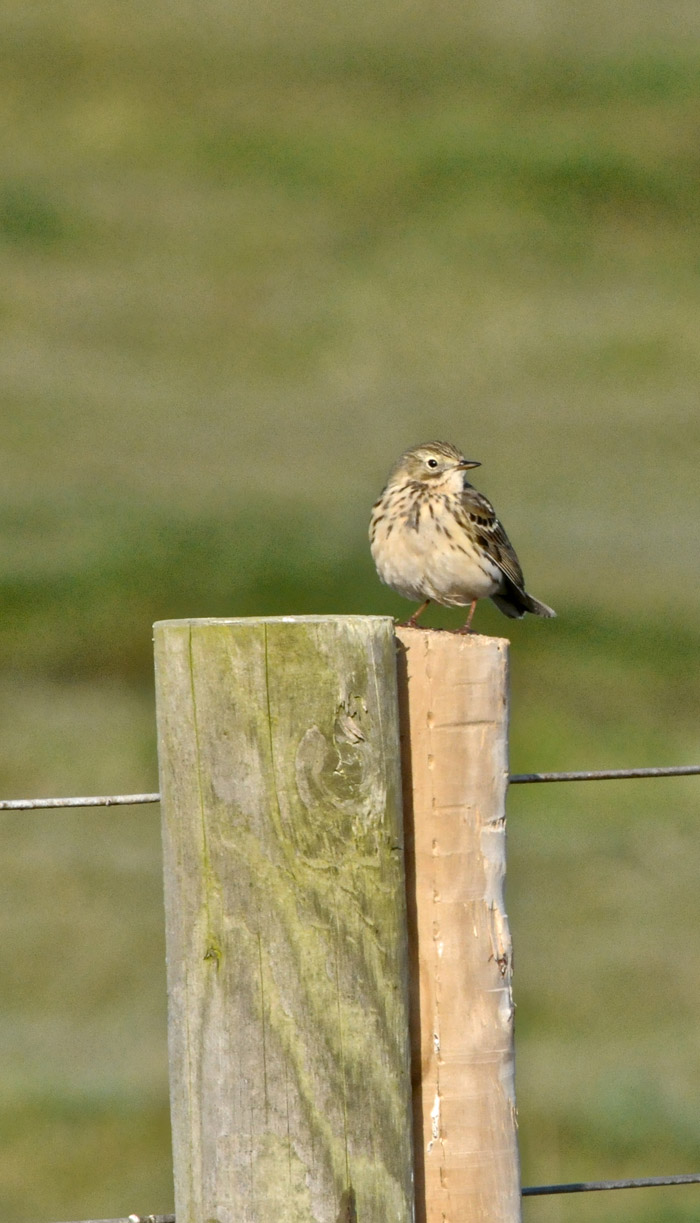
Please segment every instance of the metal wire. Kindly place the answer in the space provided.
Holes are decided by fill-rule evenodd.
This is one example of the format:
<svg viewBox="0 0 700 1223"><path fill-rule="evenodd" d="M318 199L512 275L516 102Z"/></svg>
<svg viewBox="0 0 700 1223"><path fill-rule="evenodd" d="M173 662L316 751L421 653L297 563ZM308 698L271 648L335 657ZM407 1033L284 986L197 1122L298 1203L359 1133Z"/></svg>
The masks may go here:
<svg viewBox="0 0 700 1223"><path fill-rule="evenodd" d="M578 772L562 772L519 774L511 774L509 778L510 784L534 783L543 782L564 782L640 778L700 775L700 765L690 765L656 768L644 768L621 770L586 771Z"/></svg>
<svg viewBox="0 0 700 1223"><path fill-rule="evenodd" d="M616 1181L587 1182L542 1186L527 1187L522 1189L522 1196L532 1196L638 1188L700 1183L700 1174L690 1174L664 1177L642 1178L635 1178Z"/></svg>
<svg viewBox="0 0 700 1223"><path fill-rule="evenodd" d="M700 775L700 765L637 769L513 774L509 778L510 784L588 781ZM700 1173L665 1177L635 1178L616 1181L580 1182L566 1184L524 1187L521 1192L524 1197L700 1183ZM54 809L146 804L160 801L160 793L143 793L139 794L35 799L0 800L0 810ZM175 1215L132 1216L116 1220L96 1220L92 1223L175 1223Z"/></svg>
<svg viewBox="0 0 700 1223"><path fill-rule="evenodd" d="M82 1220L81 1223L176 1223L174 1214L156 1214L140 1215L132 1214L129 1216L116 1219L86 1220Z"/></svg>
<svg viewBox="0 0 700 1223"><path fill-rule="evenodd" d="M133 805L159 802L160 798L160 793L143 793L141 794L58 798L4 800L0 801L0 810L18 810L81 807L89 807L121 805Z"/></svg>
<svg viewBox="0 0 700 1223"><path fill-rule="evenodd" d="M564 782L700 775L700 765L594 771L515 774L509 776L509 784ZM64 808L146 804L160 801L160 793L143 793L141 794L34 799L0 800L0 810L60 809Z"/></svg>
<svg viewBox="0 0 700 1223"><path fill-rule="evenodd" d="M524 1187L521 1192L523 1197L625 1189L654 1187L700 1183L700 1174L647 1178L635 1178L613 1181L590 1182ZM141 1216L133 1214L125 1218L106 1220L86 1220L81 1223L176 1223L176 1216L171 1214L165 1215L151 1215Z"/></svg>

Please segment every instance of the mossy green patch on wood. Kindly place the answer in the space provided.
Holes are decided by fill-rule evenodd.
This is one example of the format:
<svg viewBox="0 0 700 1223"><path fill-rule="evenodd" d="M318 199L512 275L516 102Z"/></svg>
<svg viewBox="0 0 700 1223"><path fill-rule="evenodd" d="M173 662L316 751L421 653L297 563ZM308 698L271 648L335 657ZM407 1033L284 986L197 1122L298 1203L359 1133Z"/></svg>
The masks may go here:
<svg viewBox="0 0 700 1223"><path fill-rule="evenodd" d="M274 1195L285 1184L275 1218L334 1221L351 1189L362 1221L407 1220L413 1215L402 822L393 623L382 617L292 617L266 620L173 622L155 626L169 952L171 1073L178 1210L234 1207L253 1222L268 1223ZM305 1179L311 1204L296 1191Z"/></svg>

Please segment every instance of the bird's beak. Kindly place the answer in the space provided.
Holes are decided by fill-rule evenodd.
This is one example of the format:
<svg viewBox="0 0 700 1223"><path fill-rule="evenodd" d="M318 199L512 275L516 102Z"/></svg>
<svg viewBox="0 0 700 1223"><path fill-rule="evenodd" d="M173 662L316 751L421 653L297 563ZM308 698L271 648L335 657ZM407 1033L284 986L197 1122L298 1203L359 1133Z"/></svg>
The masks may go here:
<svg viewBox="0 0 700 1223"><path fill-rule="evenodd" d="M470 469L475 468L481 466L481 463L478 461L463 459L457 465L457 469L462 470Z"/></svg>

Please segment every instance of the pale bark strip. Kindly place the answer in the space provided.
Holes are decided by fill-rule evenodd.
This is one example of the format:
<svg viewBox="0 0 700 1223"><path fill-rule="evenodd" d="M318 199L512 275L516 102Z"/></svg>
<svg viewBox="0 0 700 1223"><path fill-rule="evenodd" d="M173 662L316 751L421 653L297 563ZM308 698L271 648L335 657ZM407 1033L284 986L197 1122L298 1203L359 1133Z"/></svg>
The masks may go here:
<svg viewBox="0 0 700 1223"><path fill-rule="evenodd" d="M172 1121L178 1223L410 1223L413 1212L412 1155L402 814L393 622L386 618L349 616L165 622L155 626L157 695L164 848Z"/></svg>
<svg viewBox="0 0 700 1223"><path fill-rule="evenodd" d="M508 641L400 627L399 690L401 710L412 995L412 1029L418 1223L514 1223L521 1218L519 1165L516 1134L510 936L503 895L505 868L505 797L508 774L507 743L507 679Z"/></svg>

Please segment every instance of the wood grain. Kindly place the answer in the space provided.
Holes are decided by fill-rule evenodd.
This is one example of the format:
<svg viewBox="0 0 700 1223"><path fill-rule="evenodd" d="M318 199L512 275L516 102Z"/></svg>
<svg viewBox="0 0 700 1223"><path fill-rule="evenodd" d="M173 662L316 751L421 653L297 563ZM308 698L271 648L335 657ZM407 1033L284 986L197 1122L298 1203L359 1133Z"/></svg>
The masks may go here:
<svg viewBox="0 0 700 1223"><path fill-rule="evenodd" d="M498 639L400 627L399 692L401 711L411 967L414 1118L416 1141L416 1223L514 1223L522 1217L515 1111L511 941L503 894L505 871L505 796L507 784L507 683L508 641Z"/></svg>
<svg viewBox="0 0 700 1223"><path fill-rule="evenodd" d="M388 618L347 616L162 622L155 626L158 731L163 820L172 1123L178 1223L410 1223L413 1210L406 931L394 626Z"/></svg>

